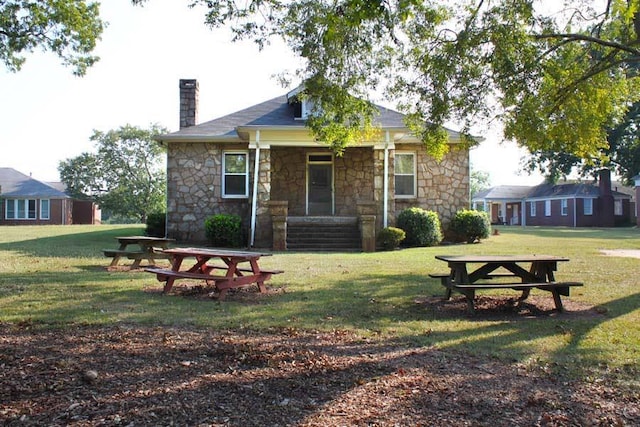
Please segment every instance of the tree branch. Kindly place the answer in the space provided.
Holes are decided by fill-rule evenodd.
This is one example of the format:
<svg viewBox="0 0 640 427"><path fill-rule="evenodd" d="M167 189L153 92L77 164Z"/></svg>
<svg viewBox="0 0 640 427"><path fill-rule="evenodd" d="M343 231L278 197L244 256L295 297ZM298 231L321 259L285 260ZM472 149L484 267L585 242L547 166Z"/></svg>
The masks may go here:
<svg viewBox="0 0 640 427"><path fill-rule="evenodd" d="M548 39L561 39L567 41L584 41L626 52L636 56L640 56L640 50L636 49L629 45L627 45L617 42L604 40L596 37L582 34L570 33L553 33L551 34L542 34L534 35L534 38L539 40Z"/></svg>

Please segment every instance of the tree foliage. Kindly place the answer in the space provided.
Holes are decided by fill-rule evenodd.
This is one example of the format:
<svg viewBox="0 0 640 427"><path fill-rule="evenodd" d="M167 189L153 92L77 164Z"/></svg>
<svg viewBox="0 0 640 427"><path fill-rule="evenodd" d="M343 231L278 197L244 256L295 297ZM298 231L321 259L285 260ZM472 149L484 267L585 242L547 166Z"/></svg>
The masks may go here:
<svg viewBox="0 0 640 427"><path fill-rule="evenodd" d="M480 124L496 118L503 122L506 136L535 153L544 151L572 155L589 163L606 162L607 138L606 130L620 123L629 107L640 98L636 73L629 67L640 59L638 37L640 25L639 0L578 0L559 2L536 0L296 0L284 2L280 0L193 0L192 4L207 7L206 24L215 27L230 24L236 39L251 38L262 47L273 37L280 37L305 61L297 76L307 82L307 95L317 100L316 118L309 123L311 128L338 151L355 138L355 131L376 126L369 94L376 90L397 102L401 111L407 114L407 124L424 142L428 152L440 159L448 149L445 123L457 123L466 138Z"/></svg>
<svg viewBox="0 0 640 427"><path fill-rule="evenodd" d="M83 0L2 0L0 4L0 59L10 71L19 71L25 60L25 54L31 52L37 48L54 53L61 59L64 65L73 67L74 75L84 75L89 67L99 59L91 54L105 27L105 23L99 18L99 3L88 3Z"/></svg>
<svg viewBox="0 0 640 427"><path fill-rule="evenodd" d="M491 185L491 180L489 175L486 171L476 170L472 169L470 175L470 196L474 196L474 195L483 190L488 189Z"/></svg>
<svg viewBox="0 0 640 427"><path fill-rule="evenodd" d="M79 198L89 198L95 200L103 209L125 217L137 218L142 223L146 222L147 215L153 212L159 212L165 210L166 192L166 174L163 164L163 148L152 138L166 130L154 125L147 130L128 125L106 132L94 130L91 140L96 144L96 153L83 153L76 157L60 162L58 169L62 180L66 185L72 196Z"/></svg>

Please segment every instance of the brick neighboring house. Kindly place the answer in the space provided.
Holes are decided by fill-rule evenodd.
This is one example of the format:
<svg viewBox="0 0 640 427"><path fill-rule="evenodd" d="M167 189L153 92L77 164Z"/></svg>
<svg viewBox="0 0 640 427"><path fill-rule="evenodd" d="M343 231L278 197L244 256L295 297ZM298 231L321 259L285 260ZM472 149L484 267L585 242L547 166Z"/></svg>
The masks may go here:
<svg viewBox="0 0 640 427"><path fill-rule="evenodd" d="M233 213L241 216L246 227L248 246L284 250L304 247L293 236L303 241L328 224L349 224L355 231L357 242L345 245L367 251L375 250L375 231L394 224L397 213L406 208L417 206L437 212L445 226L457 210L468 207L469 185L469 149L453 149L438 163L426 153L421 142L411 134L404 124L402 114L379 106L378 124L381 129L379 140L364 142L346 149L343 156L337 158L325 143L317 141L305 126L305 118L310 106L296 97L299 89L220 118L197 124L198 83L194 80L180 80L180 131L159 136L158 140L167 147L167 235L182 241L205 242L204 221L208 216L218 213ZM351 234L344 230L332 237L320 231L330 242L322 248L338 248L340 235ZM460 133L449 131L451 146L460 143ZM317 240L305 248L321 248L321 243ZM306 224L307 236L296 227Z"/></svg>
<svg viewBox="0 0 640 427"><path fill-rule="evenodd" d="M62 183L45 183L34 179L11 168L0 168L0 225L57 225L80 224L100 224L100 211L94 203L89 201L74 200L61 189Z"/></svg>
<svg viewBox="0 0 640 427"><path fill-rule="evenodd" d="M541 184L537 186L497 186L473 195L472 202L475 207L483 203L485 211L490 212L491 223L498 224L539 226L594 227L608 227L629 225L634 222L633 197L627 192L613 190L609 170L601 170L598 183L578 182L570 182L558 184Z"/></svg>

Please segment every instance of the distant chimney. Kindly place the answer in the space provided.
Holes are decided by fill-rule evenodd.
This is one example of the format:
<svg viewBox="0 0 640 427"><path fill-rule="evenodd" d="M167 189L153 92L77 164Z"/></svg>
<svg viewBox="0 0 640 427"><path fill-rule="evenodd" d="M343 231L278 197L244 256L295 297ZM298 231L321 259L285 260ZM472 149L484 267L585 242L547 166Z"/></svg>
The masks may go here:
<svg viewBox="0 0 640 427"><path fill-rule="evenodd" d="M611 181L611 171L608 169L601 169L599 172L599 190L600 194L599 199L599 211L600 215L599 220L599 226L606 227L611 227L615 226L614 202L614 198L612 194Z"/></svg>
<svg viewBox="0 0 640 427"><path fill-rule="evenodd" d="M601 195L608 195L612 194L611 173L610 169L601 169L599 172L599 187Z"/></svg>
<svg viewBox="0 0 640 427"><path fill-rule="evenodd" d="M199 86L197 80L193 79L180 79L180 129L196 125L198 120L198 106Z"/></svg>

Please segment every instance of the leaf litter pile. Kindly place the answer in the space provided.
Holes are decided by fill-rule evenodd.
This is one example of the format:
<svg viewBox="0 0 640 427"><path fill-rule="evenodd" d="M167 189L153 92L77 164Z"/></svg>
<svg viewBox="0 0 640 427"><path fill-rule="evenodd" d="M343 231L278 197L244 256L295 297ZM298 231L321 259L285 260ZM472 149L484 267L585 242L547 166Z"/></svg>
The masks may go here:
<svg viewBox="0 0 640 427"><path fill-rule="evenodd" d="M613 386L605 379L577 381L564 378L548 367L509 362L430 347L411 347L398 342L360 338L347 331L328 332L275 329L265 331L129 326L72 326L62 329L46 329L27 324L18 325L0 324L0 424L11 426L125 426L157 425L202 426L545 426L640 426L640 399L636 390Z"/></svg>

